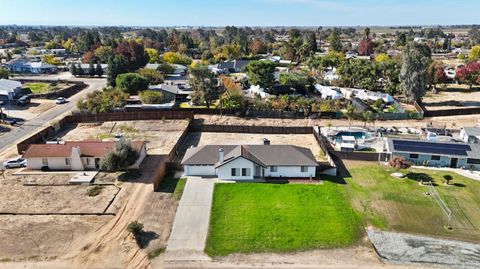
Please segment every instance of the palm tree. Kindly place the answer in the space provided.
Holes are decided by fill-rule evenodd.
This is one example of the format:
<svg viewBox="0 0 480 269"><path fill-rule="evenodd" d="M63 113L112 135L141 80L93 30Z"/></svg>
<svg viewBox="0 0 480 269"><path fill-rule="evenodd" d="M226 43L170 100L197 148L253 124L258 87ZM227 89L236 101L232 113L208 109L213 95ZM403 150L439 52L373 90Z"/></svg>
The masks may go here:
<svg viewBox="0 0 480 269"><path fill-rule="evenodd" d="M364 111L362 115L362 118L364 122L364 128L366 128L367 123L371 122L373 118L373 114L372 112L367 110L368 111Z"/></svg>
<svg viewBox="0 0 480 269"><path fill-rule="evenodd" d="M350 104L347 108L346 113L345 111L344 115L348 120L348 125L350 129L351 126L351 122L354 117L355 111L354 107L351 105Z"/></svg>

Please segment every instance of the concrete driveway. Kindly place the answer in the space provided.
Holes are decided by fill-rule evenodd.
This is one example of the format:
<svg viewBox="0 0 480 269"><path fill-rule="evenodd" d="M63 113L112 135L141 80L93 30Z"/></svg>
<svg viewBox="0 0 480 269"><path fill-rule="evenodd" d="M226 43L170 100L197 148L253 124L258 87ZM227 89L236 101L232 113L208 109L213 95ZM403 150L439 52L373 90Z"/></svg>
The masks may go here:
<svg viewBox="0 0 480 269"><path fill-rule="evenodd" d="M165 257L165 261L192 261L211 260L205 253L204 255L204 250L208 233L214 185L217 179L207 179L196 177L188 177L186 185L180 202L178 206L169 240L167 246Z"/></svg>

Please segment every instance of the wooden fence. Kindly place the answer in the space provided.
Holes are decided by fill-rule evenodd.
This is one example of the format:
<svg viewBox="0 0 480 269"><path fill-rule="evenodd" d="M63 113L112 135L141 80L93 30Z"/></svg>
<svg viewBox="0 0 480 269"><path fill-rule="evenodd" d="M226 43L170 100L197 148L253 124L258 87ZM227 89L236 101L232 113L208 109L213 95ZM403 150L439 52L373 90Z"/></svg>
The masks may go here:
<svg viewBox="0 0 480 269"><path fill-rule="evenodd" d="M268 134L312 134L312 127L302 126L293 127L271 126L257 126L235 125L229 125L195 124L191 124L189 129L193 132L216 132L223 133L221 132L230 133L245 133Z"/></svg>
<svg viewBox="0 0 480 269"><path fill-rule="evenodd" d="M65 120L69 123L86 123L95 122L118 121L125 121L148 120L156 120L171 119L175 120L186 119L193 119L194 113L190 111L179 111L159 110L150 111L134 112L115 112L92 114L78 114L66 116Z"/></svg>

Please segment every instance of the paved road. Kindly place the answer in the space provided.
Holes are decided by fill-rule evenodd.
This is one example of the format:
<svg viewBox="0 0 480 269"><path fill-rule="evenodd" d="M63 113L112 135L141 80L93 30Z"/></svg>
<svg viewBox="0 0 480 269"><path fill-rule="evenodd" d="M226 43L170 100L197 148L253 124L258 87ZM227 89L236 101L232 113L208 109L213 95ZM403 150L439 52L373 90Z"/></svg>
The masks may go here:
<svg viewBox="0 0 480 269"><path fill-rule="evenodd" d="M21 124L21 125L14 128L9 132L1 136L0 137L0 153L15 145L17 141L30 135L35 131L44 126L47 126L50 121L71 110L76 107L76 102L90 92L101 89L106 86L106 79L86 79L70 78L70 80L84 81L88 86L87 88L69 98L67 104L59 105L42 113L36 117ZM32 78L41 80L42 79L48 80L59 78L52 76L44 76L40 77L32 77ZM64 80L66 78L60 77ZM26 76L21 78L27 78Z"/></svg>
<svg viewBox="0 0 480 269"><path fill-rule="evenodd" d="M171 234L167 245L165 261L205 261L210 259L204 252L208 232L213 192L215 180L211 179L204 179L196 177L188 177L186 185L176 213Z"/></svg>

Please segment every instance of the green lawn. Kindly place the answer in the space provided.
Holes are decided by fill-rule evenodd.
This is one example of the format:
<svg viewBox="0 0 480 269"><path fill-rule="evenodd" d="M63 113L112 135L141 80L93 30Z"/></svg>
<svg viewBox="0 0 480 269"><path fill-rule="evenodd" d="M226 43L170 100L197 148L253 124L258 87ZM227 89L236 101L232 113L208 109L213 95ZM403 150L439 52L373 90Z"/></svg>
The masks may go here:
<svg viewBox="0 0 480 269"><path fill-rule="evenodd" d="M184 190L186 183L186 178L181 178L175 177L173 172L171 170L164 178L161 183L159 187L159 191L162 192L172 193L173 197L178 200L180 200Z"/></svg>
<svg viewBox="0 0 480 269"><path fill-rule="evenodd" d="M347 195L351 200L354 207L364 219L365 225L371 225L381 229L463 240L480 241L480 182L466 178L454 173L420 169L410 169L402 172L409 178L398 179L389 175L397 170L385 166L364 162L345 162L351 176L345 178ZM427 196L428 187L420 186L418 182L418 178L431 178L437 191L453 212L452 230L445 229L447 218L438 205L431 196ZM450 186L445 186L443 176L448 174L454 178Z"/></svg>
<svg viewBox="0 0 480 269"><path fill-rule="evenodd" d="M363 232L361 222L350 205L344 198L344 186L326 181L324 185L276 184L261 184L249 183L227 184L216 184L214 194L209 235L207 242L206 251L209 255L225 255L236 252L291 251L319 248L328 248L349 246L357 243Z"/></svg>
<svg viewBox="0 0 480 269"><path fill-rule="evenodd" d="M37 94L47 93L49 92L58 90L60 88L57 86L52 86L51 84L47 83L26 83L24 86L24 88L28 88L30 89L32 93Z"/></svg>

